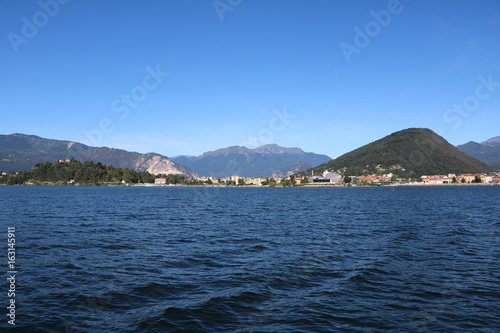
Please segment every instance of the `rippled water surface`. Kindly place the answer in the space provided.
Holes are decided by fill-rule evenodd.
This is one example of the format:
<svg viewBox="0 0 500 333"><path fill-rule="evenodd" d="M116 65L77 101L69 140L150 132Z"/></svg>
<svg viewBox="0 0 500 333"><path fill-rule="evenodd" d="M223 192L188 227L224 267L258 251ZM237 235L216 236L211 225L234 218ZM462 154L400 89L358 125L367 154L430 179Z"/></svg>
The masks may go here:
<svg viewBox="0 0 500 333"><path fill-rule="evenodd" d="M17 331L36 332L428 332L500 332L500 187L352 188L205 188L153 187L0 187L1 222L6 245L8 226L15 226L17 239ZM7 305L7 284L4 279L1 303ZM5 309L0 329L8 327Z"/></svg>

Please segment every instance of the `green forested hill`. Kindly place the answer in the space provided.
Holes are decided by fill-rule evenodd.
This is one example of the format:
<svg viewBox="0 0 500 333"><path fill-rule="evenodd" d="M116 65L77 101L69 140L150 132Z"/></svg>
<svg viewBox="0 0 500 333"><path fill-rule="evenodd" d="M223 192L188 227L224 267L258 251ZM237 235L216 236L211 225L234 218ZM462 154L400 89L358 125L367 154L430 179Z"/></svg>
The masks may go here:
<svg viewBox="0 0 500 333"><path fill-rule="evenodd" d="M154 182L155 176L145 171L139 172L134 170L123 168L119 168L112 166L106 166L100 163L96 163L88 161L83 163L72 159L69 163L51 162L37 163L33 170L9 174L0 178L0 183L12 185L17 184L23 184L27 182L36 183L50 182L53 183L72 183L86 185L95 185L106 182L113 183L119 183L123 181L130 183L150 183Z"/></svg>
<svg viewBox="0 0 500 333"><path fill-rule="evenodd" d="M316 175L326 170L341 172L346 175L358 175L391 172L400 176L417 178L425 174L437 174L483 172L492 172L492 168L480 161L462 152L431 130L423 128L411 128L393 133L383 138L352 151L312 169Z"/></svg>

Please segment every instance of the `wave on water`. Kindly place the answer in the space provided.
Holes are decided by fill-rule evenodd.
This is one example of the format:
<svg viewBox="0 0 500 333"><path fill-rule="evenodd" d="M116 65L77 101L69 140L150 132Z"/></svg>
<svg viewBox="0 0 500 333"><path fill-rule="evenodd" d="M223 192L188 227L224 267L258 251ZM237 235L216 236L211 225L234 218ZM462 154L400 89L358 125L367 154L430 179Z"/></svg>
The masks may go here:
<svg viewBox="0 0 500 333"><path fill-rule="evenodd" d="M338 189L332 188L292 188L288 190L227 188L133 188L1 187L5 193L3 217L16 225L19 271L18 305L19 331L32 332L379 332L500 332L500 232L498 219L500 192L495 187ZM457 201L471 197L489 209L475 209L473 203ZM29 203L19 203L31 196Z"/></svg>

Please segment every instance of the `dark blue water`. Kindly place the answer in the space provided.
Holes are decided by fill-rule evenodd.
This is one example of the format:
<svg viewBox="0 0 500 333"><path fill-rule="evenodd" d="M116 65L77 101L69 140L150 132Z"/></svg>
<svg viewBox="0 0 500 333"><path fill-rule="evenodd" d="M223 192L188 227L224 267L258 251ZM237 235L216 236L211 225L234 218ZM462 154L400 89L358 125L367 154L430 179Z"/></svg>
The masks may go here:
<svg viewBox="0 0 500 333"><path fill-rule="evenodd" d="M16 330L20 332L392 332L500 332L500 187L354 188L188 188L102 187L0 187L1 225L4 245L7 241L6 226L16 226L17 256ZM3 310L0 329L7 328L7 283L4 278L0 300ZM1 267L7 267L5 254Z"/></svg>

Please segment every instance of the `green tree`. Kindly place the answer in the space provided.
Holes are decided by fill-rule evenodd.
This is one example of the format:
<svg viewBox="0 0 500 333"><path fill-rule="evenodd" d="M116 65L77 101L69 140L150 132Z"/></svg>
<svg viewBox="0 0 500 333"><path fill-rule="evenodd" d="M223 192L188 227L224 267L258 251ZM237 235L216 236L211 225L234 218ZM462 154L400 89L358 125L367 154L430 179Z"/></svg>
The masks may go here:
<svg viewBox="0 0 500 333"><path fill-rule="evenodd" d="M128 183L132 182L133 178L133 177L129 172L125 172L122 179L127 183Z"/></svg>
<svg viewBox="0 0 500 333"><path fill-rule="evenodd" d="M352 179L348 176L345 176L343 180L346 184L347 184L351 183Z"/></svg>
<svg viewBox="0 0 500 333"><path fill-rule="evenodd" d="M14 185L16 184L15 179L15 177L11 177L9 176L6 182L7 185Z"/></svg>
<svg viewBox="0 0 500 333"><path fill-rule="evenodd" d="M123 179L128 182L137 183L135 182L150 183L154 182L155 176L145 171L139 172L134 170L117 168L112 166L108 167L100 163L95 163L91 161L86 161L83 163L73 160L68 163L52 162L37 163L31 171L20 172L16 174L9 175L9 179L1 178L0 181L7 183L10 178L10 184L22 184L26 182L32 182L36 184L47 182L65 185L72 185L71 180L81 184L95 185L99 185L105 182L117 182Z"/></svg>

